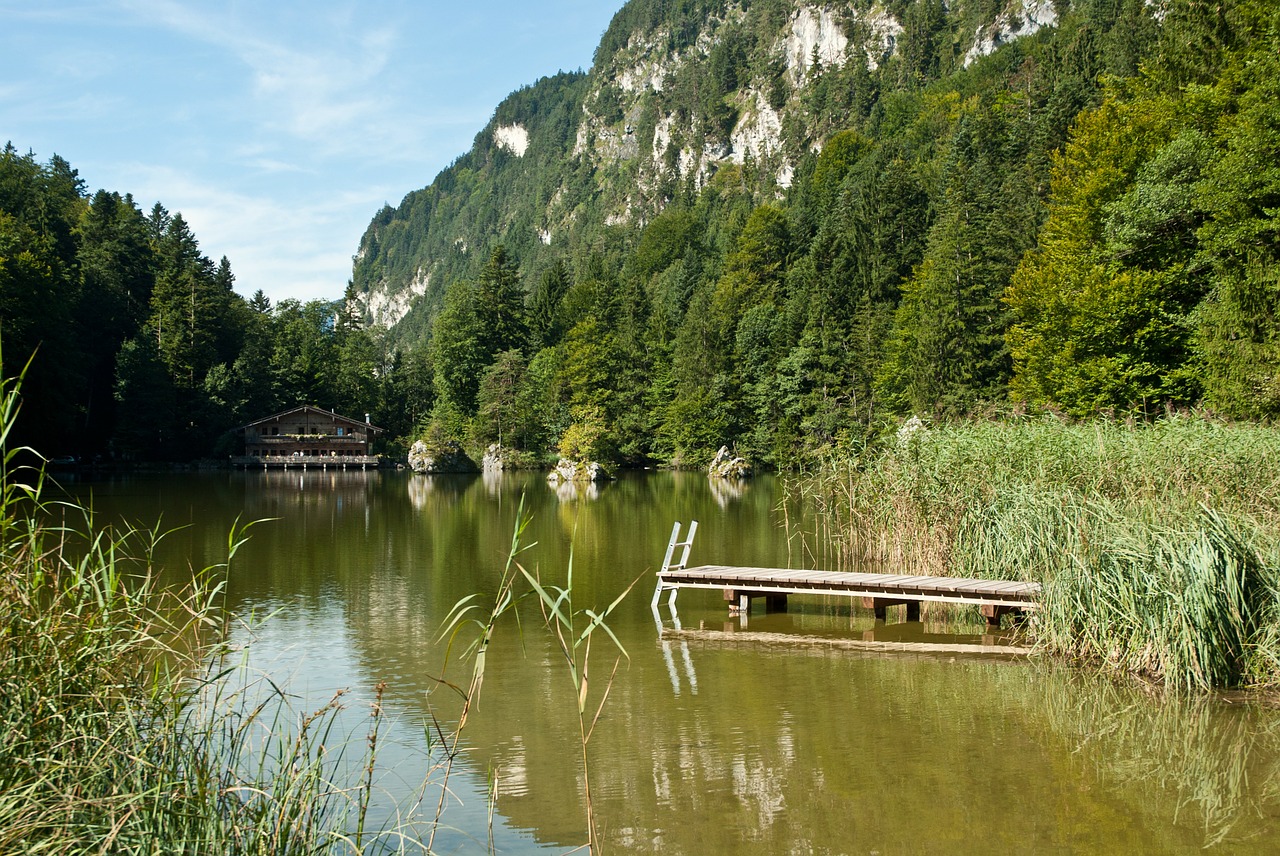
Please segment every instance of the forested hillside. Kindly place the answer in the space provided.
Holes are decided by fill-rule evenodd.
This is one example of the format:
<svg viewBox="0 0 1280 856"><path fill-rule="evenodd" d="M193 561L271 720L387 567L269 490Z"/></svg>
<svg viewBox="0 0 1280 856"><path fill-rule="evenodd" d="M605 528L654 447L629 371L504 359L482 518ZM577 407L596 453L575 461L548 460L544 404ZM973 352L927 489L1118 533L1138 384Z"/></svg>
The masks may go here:
<svg viewBox="0 0 1280 856"><path fill-rule="evenodd" d="M385 352L379 336L359 328L333 301L283 301L274 308L260 291L248 302L233 291L234 276L226 257L216 264L203 255L185 219L157 204L145 214L130 196L102 190L90 195L74 167L56 155L44 164L8 145L0 153L0 340L4 377L16 376L27 364L21 415L8 446L29 445L46 455L133 461L180 461L230 452L235 439L227 430L285 407L308 403L358 415L374 411L380 424L403 434L416 420L411 364Z"/></svg>
<svg viewBox="0 0 1280 856"><path fill-rule="evenodd" d="M430 434L481 447L492 440L539 452L564 447L626 462L699 462L724 442L756 460L780 466L913 413L934 419L1044 406L1076 417L1151 415L1201 405L1231 417L1272 418L1280 406L1275 339L1277 230L1277 11L1264 0L1204 4L1190 0L1086 0L941 3L935 0L813 5L797 0L634 0L616 14L588 75L549 77L507 99L469 151L425 189L378 213L361 243L349 300L401 344L429 354L434 382Z"/></svg>
<svg viewBox="0 0 1280 856"><path fill-rule="evenodd" d="M361 242L343 303L245 301L233 292L231 266L204 258L181 216L105 191L90 196L71 165L6 150L0 161L0 317L7 375L34 352L23 429L46 452L182 459L214 452L227 427L302 402L373 417L396 436L458 441L476 454L495 441L535 459L565 451L632 464L701 462L723 443L761 464L786 467L842 441L855 441L912 415L936 419L1048 409L1073 417L1155 417L1171 409L1202 407L1226 417L1271 420L1279 411L1280 113L1280 13L1269 0L891 0L820 4L799 0L632 0L615 15L589 71L548 76L504 100L471 148L429 185L376 214Z"/></svg>

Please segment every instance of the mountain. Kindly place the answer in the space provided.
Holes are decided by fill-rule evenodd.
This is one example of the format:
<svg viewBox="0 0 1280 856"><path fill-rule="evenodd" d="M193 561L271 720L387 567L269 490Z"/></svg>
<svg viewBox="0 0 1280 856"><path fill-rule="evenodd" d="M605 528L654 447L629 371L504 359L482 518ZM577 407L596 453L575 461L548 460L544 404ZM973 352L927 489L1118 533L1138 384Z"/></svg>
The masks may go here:
<svg viewBox="0 0 1280 856"><path fill-rule="evenodd" d="M1002 45L1058 23L1057 6L1050 0L983 2L814 3L792 0L756 2L632 0L618 12L603 37L589 74L562 73L542 79L504 99L470 149L426 187L408 194L397 208L385 207L374 216L355 257L352 297L368 323L396 328L402 340L421 339L449 281L477 273L494 244L502 244L521 261L526 282L533 282L550 257L596 239L604 228L644 226L675 199L696 195L724 165L748 166L758 198L780 197L791 185L797 169L835 131L869 114L884 89L906 89L970 66Z"/></svg>
<svg viewBox="0 0 1280 856"><path fill-rule="evenodd" d="M548 77L504 100L470 150L425 188L378 213L359 246L347 304L392 347L407 349L431 387L421 393L424 435L461 442L478 455L493 441L530 453L591 454L632 464L704 462L723 444L764 465L786 466L846 442L856 446L910 415L941 419L1042 408L1079 419L1104 414L1147 418L1195 406L1239 418L1280 418L1280 176L1280 123L1272 106L1280 94L1280 10L1269 0L981 0L818 3L801 0L636 0L621 8L602 39L590 73Z"/></svg>

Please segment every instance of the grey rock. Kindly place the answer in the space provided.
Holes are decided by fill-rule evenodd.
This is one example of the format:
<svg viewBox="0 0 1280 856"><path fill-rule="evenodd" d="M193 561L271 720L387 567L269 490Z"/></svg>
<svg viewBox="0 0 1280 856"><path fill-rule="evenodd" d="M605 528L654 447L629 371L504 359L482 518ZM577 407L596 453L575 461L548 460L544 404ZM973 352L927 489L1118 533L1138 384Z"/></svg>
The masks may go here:
<svg viewBox="0 0 1280 856"><path fill-rule="evenodd" d="M512 465L511 456L511 451L498 444L494 443L489 445L482 459L482 469L486 472L500 472Z"/></svg>
<svg viewBox="0 0 1280 856"><path fill-rule="evenodd" d="M725 479L743 479L750 478L753 473L751 465L744 459L733 455L727 446L722 446L715 455L708 469L709 477Z"/></svg>
<svg viewBox="0 0 1280 856"><path fill-rule="evenodd" d="M565 483L593 483L611 480L612 476L600 462L590 461L580 461L561 458L548 476L548 480L553 486Z"/></svg>
<svg viewBox="0 0 1280 856"><path fill-rule="evenodd" d="M422 441L416 441L411 448L408 457L409 464L415 472L427 474L450 473L474 473L479 469L456 441L448 441L436 447L430 447Z"/></svg>

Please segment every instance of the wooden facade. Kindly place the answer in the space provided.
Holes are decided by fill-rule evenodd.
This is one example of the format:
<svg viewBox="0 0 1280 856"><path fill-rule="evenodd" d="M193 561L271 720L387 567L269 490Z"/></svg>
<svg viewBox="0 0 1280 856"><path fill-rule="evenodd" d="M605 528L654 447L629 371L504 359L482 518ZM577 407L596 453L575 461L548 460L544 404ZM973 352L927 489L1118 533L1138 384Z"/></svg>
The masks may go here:
<svg viewBox="0 0 1280 856"><path fill-rule="evenodd" d="M233 459L236 465L271 467L350 465L365 467L378 465L378 458L372 454L371 445L374 435L384 429L373 426L367 419L363 422L312 406L301 406L247 424L238 429L244 437L244 455Z"/></svg>

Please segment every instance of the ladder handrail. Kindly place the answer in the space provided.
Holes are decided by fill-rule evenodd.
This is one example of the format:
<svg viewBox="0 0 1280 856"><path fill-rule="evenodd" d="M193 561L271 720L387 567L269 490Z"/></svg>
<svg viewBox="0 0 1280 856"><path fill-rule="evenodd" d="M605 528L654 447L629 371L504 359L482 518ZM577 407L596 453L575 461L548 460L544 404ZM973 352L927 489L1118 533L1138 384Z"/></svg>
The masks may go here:
<svg viewBox="0 0 1280 856"><path fill-rule="evenodd" d="M651 604L655 608L664 589L662 575L672 570L681 570L687 567L693 542L699 523L694 519L690 523L687 536L684 541L680 541L680 532L682 525L679 520L674 523L669 541L663 561L661 569L658 574L657 581ZM672 563L676 548L683 548L680 560L676 565ZM675 588L671 594L674 601Z"/></svg>

